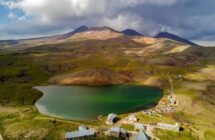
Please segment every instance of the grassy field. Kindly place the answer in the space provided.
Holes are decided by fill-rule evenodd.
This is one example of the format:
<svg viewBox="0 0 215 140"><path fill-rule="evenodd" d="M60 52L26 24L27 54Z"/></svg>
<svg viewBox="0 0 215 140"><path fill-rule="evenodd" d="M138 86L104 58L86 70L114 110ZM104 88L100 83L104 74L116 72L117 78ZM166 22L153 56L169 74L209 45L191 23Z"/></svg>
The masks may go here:
<svg viewBox="0 0 215 140"><path fill-rule="evenodd" d="M191 132L186 130L186 131L179 132L175 132L167 130L165 130L155 129L154 132L155 136L163 140L173 140L171 139L178 140L194 140L198 139L194 136L193 136Z"/></svg>
<svg viewBox="0 0 215 140"><path fill-rule="evenodd" d="M21 106L30 105L34 105L34 104L42 95L42 93L38 91L37 90L32 88L33 86L30 84L1 84L0 87L0 104L3 106Z"/></svg>
<svg viewBox="0 0 215 140"><path fill-rule="evenodd" d="M130 131L134 131L134 125L127 124L123 124L122 123L121 128L123 128Z"/></svg>
<svg viewBox="0 0 215 140"><path fill-rule="evenodd" d="M215 130L207 130L205 133L205 138L208 140L213 140L215 137Z"/></svg>
<svg viewBox="0 0 215 140"><path fill-rule="evenodd" d="M45 85L49 84L49 80L54 76L62 75L84 70L102 68L106 68L127 76L134 80L129 84L146 84L152 86L157 86L163 89L165 95L170 94L170 88L168 80L168 76L173 79L174 87L174 92L179 103L176 113L162 114L162 117L138 115L140 123L150 123L165 122L169 123L180 122L185 131L178 133L160 130L155 130L155 135L161 139L168 139L189 140L193 139L212 140L215 132L214 123L215 109L214 111L215 91L213 86L215 83L215 49L211 48L187 48L183 50L176 50L179 44L162 41L155 45L148 45L142 44L129 40L122 39L122 40L95 41L69 42L57 44L37 46L30 48L21 49L17 51L9 51L0 53L0 134L7 140L18 140L31 140L36 139L53 140L62 139L65 132L75 130L80 124L84 124L96 127L104 124L105 116L101 121L93 122L78 122L57 120L53 121L53 119L46 116L40 115L33 104L43 95L38 91L31 88L40 85ZM96 139L112 140L113 138L100 135ZM126 128L130 130L130 126L122 126Z"/></svg>

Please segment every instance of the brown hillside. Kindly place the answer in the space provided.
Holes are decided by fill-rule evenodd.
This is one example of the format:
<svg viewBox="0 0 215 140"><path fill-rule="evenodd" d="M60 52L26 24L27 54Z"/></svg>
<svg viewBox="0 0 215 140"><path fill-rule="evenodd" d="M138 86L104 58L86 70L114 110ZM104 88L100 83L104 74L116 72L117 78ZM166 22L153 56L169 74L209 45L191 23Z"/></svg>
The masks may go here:
<svg viewBox="0 0 215 140"><path fill-rule="evenodd" d="M104 85L119 84L128 83L132 81L131 78L117 72L111 70L100 68L99 69L95 69L85 70L77 72L71 74L67 74L60 76L55 77L50 80L50 82L54 84L67 85Z"/></svg>

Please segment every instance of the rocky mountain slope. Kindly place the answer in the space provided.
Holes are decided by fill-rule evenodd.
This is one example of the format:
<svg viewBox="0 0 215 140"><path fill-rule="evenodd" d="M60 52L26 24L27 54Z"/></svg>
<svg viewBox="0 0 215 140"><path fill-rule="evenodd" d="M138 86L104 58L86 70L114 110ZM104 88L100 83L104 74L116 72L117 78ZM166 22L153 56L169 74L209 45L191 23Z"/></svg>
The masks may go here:
<svg viewBox="0 0 215 140"><path fill-rule="evenodd" d="M24 53L30 60L34 61L33 63L41 62L42 67L40 68L52 75L64 73L66 74L62 76L54 79L54 83L65 84L118 84L131 82L140 82L145 78L158 72L160 73L159 67L165 67L172 71L176 69L184 69L174 74L184 74L185 69L191 67L204 67L207 60L207 63L213 63L215 55L215 48L207 48L199 46L194 46L189 43L180 42L173 40L159 37L155 38L142 36L128 36L122 33L108 27L100 27L90 28L83 26L74 31L63 35L45 38L22 40L16 44L5 44L0 47L3 52L13 53L20 52ZM105 70L101 70L100 68L105 68ZM152 68L155 66L157 70ZM96 80L100 78L101 80Z"/></svg>
<svg viewBox="0 0 215 140"><path fill-rule="evenodd" d="M180 37L176 35L166 32L162 32L158 34L154 37L157 38L165 38L173 40L187 44L194 45L198 45L186 39Z"/></svg>
<svg viewBox="0 0 215 140"><path fill-rule="evenodd" d="M14 40L1 40L0 43L0 50L3 49L14 49L14 50L26 48L33 47L46 44L53 44L67 42L71 40L77 41L78 40L104 40L113 38L124 37L130 38L135 37L143 37L143 35L136 31L132 29L126 29L120 32L113 29L109 27L95 27L89 28L86 26L81 26L79 27L73 31L62 35L58 35L54 36L37 38L28 39ZM164 32L161 32L153 38L154 40L161 39L167 39L191 45L196 45L188 40L177 36L176 35ZM150 37L146 37L144 38L148 38Z"/></svg>
<svg viewBox="0 0 215 140"><path fill-rule="evenodd" d="M107 69L97 68L98 69L82 70L84 71L75 72L71 74L67 74L55 77L50 80L51 83L61 85L110 85L119 84L123 84L127 83L132 82L132 79L125 75Z"/></svg>
<svg viewBox="0 0 215 140"><path fill-rule="evenodd" d="M125 29L127 30L123 30L121 33L125 34L123 35L136 36L141 36L143 35L138 32L132 29Z"/></svg>

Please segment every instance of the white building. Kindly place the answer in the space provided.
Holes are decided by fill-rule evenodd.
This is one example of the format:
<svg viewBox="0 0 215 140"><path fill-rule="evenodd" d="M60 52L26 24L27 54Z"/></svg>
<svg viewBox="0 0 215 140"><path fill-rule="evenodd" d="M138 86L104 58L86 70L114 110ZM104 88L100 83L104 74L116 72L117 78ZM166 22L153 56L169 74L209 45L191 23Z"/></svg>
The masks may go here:
<svg viewBox="0 0 215 140"><path fill-rule="evenodd" d="M78 131L68 132L65 134L65 138L68 140L72 140L81 138L90 137L96 136L95 135L95 131L92 129L88 129L84 126L80 126Z"/></svg>
<svg viewBox="0 0 215 140"><path fill-rule="evenodd" d="M107 134L111 136L123 138L127 138L128 137L128 133L127 130L119 127L114 127L110 128L107 132Z"/></svg>
<svg viewBox="0 0 215 140"><path fill-rule="evenodd" d="M78 130L79 128L79 131L86 130L87 130L87 127L85 126L79 126Z"/></svg>
<svg viewBox="0 0 215 140"><path fill-rule="evenodd" d="M136 115L132 115L128 117L128 121L131 122L137 122L139 120L134 116Z"/></svg>
<svg viewBox="0 0 215 140"><path fill-rule="evenodd" d="M107 125L113 125L115 122L117 118L117 115L112 113L108 115L106 122Z"/></svg>
<svg viewBox="0 0 215 140"><path fill-rule="evenodd" d="M172 130L175 131L179 131L180 129L180 127L178 123L174 124L176 125L164 123L157 123L157 126L162 129Z"/></svg>

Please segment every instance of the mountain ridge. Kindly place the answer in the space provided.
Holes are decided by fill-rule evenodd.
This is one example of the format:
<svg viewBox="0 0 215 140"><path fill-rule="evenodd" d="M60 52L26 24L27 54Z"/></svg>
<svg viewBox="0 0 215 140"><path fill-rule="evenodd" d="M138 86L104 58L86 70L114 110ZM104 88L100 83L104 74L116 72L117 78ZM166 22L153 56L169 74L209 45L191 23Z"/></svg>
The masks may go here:
<svg viewBox="0 0 215 140"><path fill-rule="evenodd" d="M143 35L135 30L131 29L126 29L120 32L124 34L124 35L135 36L143 36Z"/></svg>
<svg viewBox="0 0 215 140"><path fill-rule="evenodd" d="M191 45L196 45L194 46L198 45L184 38L177 36L177 35L166 32L161 32L159 33L155 36L153 37L156 38L165 38L180 42L185 43Z"/></svg>
<svg viewBox="0 0 215 140"><path fill-rule="evenodd" d="M89 29L87 26L83 25L84 26L81 26L77 28L71 32L69 32L63 35L68 36L69 36L73 35L77 33L83 32Z"/></svg>
<svg viewBox="0 0 215 140"><path fill-rule="evenodd" d="M19 44L26 41L34 41L43 42L44 40L47 41L50 39L50 41L57 41L73 37L78 34L89 32L93 31L94 33L88 35L88 37L90 36L94 36L95 39L101 38L99 37L104 35L103 34L102 31L109 31L109 37L110 39L113 34L113 38L121 35L122 36L139 37L143 37L143 35L135 30L131 29L127 29L120 31L118 31L112 28L107 26L95 27L88 27L84 25L75 29L71 32L65 33L66 34L52 36L36 38L25 39L11 40L0 40L0 45L14 45ZM163 38L165 38L180 42L191 45L196 46L198 45L188 40L173 34L165 32L160 32L162 33L158 33L156 36L152 37L156 39ZM102 32L99 35L94 34L95 32L98 34L98 32ZM80 34L79 38L83 37ZM89 38L92 39L93 39L93 37ZM103 38L106 39L107 37ZM116 35L117 34L119 35Z"/></svg>

